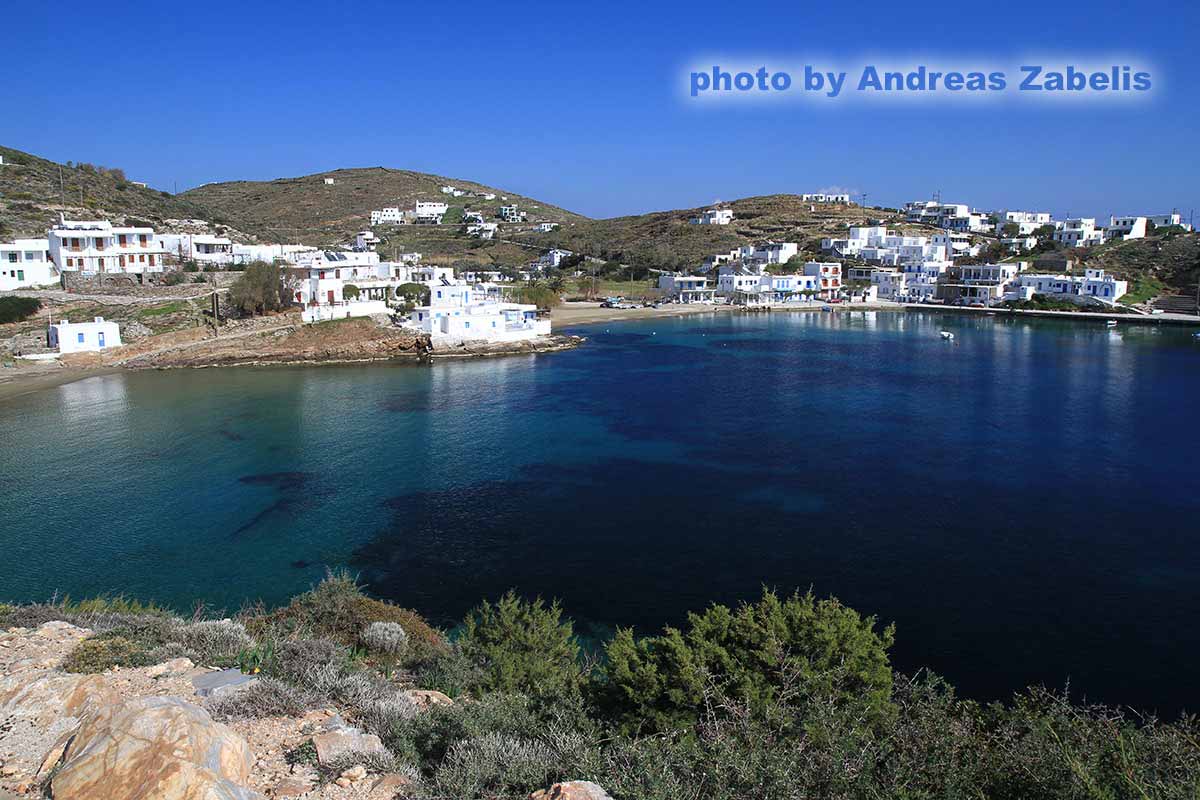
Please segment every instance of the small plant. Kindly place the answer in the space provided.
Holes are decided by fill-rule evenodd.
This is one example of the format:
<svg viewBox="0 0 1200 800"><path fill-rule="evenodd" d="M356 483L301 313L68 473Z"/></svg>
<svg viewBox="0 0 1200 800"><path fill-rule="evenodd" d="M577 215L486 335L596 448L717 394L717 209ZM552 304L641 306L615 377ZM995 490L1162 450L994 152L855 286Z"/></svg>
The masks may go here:
<svg viewBox="0 0 1200 800"><path fill-rule="evenodd" d="M373 622L363 631L362 640L367 647L382 658L385 670L385 676L390 678L392 671L407 648L408 638L406 632L400 624L393 622Z"/></svg>
<svg viewBox="0 0 1200 800"><path fill-rule="evenodd" d="M135 642L121 636L89 638L79 643L71 652L63 662L62 667L66 672L81 673L98 673L114 667L132 667L148 665L147 652Z"/></svg>
<svg viewBox="0 0 1200 800"><path fill-rule="evenodd" d="M190 624L181 629L180 636L183 644L197 656L197 660L210 666L226 666L235 663L239 655L254 644L242 624L231 620L210 620Z"/></svg>

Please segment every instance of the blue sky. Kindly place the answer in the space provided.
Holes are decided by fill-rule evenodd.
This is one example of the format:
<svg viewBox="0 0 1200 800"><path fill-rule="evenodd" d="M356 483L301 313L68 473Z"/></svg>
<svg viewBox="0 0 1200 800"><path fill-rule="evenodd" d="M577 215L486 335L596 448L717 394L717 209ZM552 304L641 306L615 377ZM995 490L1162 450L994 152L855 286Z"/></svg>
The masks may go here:
<svg viewBox="0 0 1200 800"><path fill-rule="evenodd" d="M19 3L6 10L0 143L47 157L123 167L131 177L171 191L211 181L292 176L348 166L384 165L477 180L594 216L613 216L777 192L802 192L837 186L869 192L872 203L897 204L940 190L943 199L985 208L1020 207L1091 216L1200 207L1198 4L968 4L934 13L925 6L897 3L481 3L235 3L217 0L192 6L156 3ZM1142 103L1106 105L1069 103L701 104L686 98L687 68L715 55L763 64L834 58L854 66L879 55L919 64L922 58L1017 63L1032 51L1050 56L1102 58L1121 52L1154 64L1155 90Z"/></svg>

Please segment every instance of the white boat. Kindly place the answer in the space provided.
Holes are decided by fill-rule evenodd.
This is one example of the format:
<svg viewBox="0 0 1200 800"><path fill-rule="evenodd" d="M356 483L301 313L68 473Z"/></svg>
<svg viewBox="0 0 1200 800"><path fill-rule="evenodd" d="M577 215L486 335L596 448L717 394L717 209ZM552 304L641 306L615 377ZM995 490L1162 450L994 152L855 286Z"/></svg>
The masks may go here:
<svg viewBox="0 0 1200 800"><path fill-rule="evenodd" d="M1118 322L1115 320L1107 320L1106 322L1106 326L1111 328L1117 326Z"/></svg>
<svg viewBox="0 0 1200 800"><path fill-rule="evenodd" d="M940 336L945 340L954 340L954 335L951 331L940 331Z"/></svg>

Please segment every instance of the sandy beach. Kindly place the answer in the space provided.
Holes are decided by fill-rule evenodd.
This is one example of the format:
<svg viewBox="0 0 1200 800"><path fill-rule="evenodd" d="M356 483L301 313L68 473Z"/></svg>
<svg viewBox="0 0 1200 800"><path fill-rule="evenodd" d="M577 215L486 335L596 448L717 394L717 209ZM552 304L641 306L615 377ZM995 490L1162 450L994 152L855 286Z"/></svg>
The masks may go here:
<svg viewBox="0 0 1200 800"><path fill-rule="evenodd" d="M96 366L64 366L56 362L48 363L28 363L18 362L16 366L0 369L0 403L5 401L35 392L67 384L90 377L109 374L119 371L117 368Z"/></svg>

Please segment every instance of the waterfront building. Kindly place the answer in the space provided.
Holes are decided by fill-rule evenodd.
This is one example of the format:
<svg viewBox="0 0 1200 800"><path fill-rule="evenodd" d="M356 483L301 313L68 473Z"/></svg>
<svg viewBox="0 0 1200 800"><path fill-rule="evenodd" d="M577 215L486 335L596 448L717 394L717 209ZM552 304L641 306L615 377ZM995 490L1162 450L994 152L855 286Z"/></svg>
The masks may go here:
<svg viewBox="0 0 1200 800"><path fill-rule="evenodd" d="M59 272L70 271L88 274L105 273L145 274L163 272L165 252L152 228L131 226L115 227L108 221L68 221L64 219L48 231L48 248L51 259Z"/></svg>
<svg viewBox="0 0 1200 800"><path fill-rule="evenodd" d="M822 262L808 261L803 266L803 274L818 279L820 284L814 287L823 298L830 299L839 294L842 286L842 265L838 262Z"/></svg>
<svg viewBox="0 0 1200 800"><path fill-rule="evenodd" d="M435 347L451 346L469 341L506 342L531 340L551 333L551 320L539 318L536 305L506 302L500 299L498 288L483 284L474 285L450 280L442 280L430 287L430 303L413 310L408 326L430 336Z"/></svg>
<svg viewBox="0 0 1200 800"><path fill-rule="evenodd" d="M1084 301L1098 301L1104 304L1111 304L1127 293L1128 289L1127 281L1117 279L1102 269L1089 269L1082 276L1040 273L1022 273L1018 275L1018 285L1026 290L1022 295L1040 294L1062 299L1078 299Z"/></svg>
<svg viewBox="0 0 1200 800"><path fill-rule="evenodd" d="M66 320L49 325L48 334L48 347L57 349L61 354L85 352L95 352L121 346L120 330L117 323L106 320L102 317L95 317L92 322L72 323Z"/></svg>
<svg viewBox="0 0 1200 800"><path fill-rule="evenodd" d="M22 288L51 285L58 282L59 276L50 255L48 239L17 239L11 242L0 243L0 291L6 291Z"/></svg>
<svg viewBox="0 0 1200 800"><path fill-rule="evenodd" d="M663 292L664 296L681 303L712 302L717 288L709 287L707 277L667 274L659 275L658 289Z"/></svg>
<svg viewBox="0 0 1200 800"><path fill-rule="evenodd" d="M939 300L952 305L980 305L989 306L1003 299L1015 282L1015 278L1019 270L1027 266L1028 262L963 266L955 265L947 268L938 279L936 295Z"/></svg>

